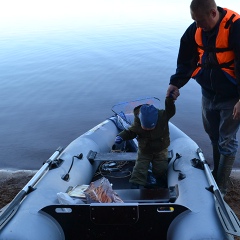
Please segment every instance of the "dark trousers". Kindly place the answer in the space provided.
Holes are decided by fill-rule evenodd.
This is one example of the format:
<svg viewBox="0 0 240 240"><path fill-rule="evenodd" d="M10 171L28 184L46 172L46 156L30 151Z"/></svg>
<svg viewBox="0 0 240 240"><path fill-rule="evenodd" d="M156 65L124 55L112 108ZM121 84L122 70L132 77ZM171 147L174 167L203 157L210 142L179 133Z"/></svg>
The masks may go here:
<svg viewBox="0 0 240 240"><path fill-rule="evenodd" d="M161 179L165 178L167 174L168 162L168 150L167 148L158 153L152 153L150 154L142 153L139 149L137 159L133 170L132 175L129 181L132 183L138 184L144 186L148 183L147 182L148 171L150 163L152 163L152 172L157 181L157 182Z"/></svg>

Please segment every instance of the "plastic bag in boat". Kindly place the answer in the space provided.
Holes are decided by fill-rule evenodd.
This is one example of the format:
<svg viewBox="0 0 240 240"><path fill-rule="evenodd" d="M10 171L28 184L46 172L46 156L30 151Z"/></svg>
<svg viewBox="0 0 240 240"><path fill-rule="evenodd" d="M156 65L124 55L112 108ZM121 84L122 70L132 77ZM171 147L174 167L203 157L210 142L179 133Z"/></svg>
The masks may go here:
<svg viewBox="0 0 240 240"><path fill-rule="evenodd" d="M97 180L91 183L87 189L84 192L86 196L87 203L123 203L123 202L117 194L117 193L113 191L112 187L108 179L104 177L102 178Z"/></svg>
<svg viewBox="0 0 240 240"><path fill-rule="evenodd" d="M60 204L71 205L78 204L82 204L84 203L81 199L75 198L70 197L67 193L59 192L58 194L57 192L57 197Z"/></svg>

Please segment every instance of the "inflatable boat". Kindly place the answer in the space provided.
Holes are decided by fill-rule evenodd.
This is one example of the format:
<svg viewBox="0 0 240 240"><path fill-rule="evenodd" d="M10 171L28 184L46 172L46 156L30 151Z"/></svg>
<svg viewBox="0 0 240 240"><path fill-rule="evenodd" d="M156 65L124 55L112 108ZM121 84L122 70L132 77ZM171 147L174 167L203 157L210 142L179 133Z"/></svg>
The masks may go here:
<svg viewBox="0 0 240 240"><path fill-rule="evenodd" d="M224 200L212 175L208 165L200 148L195 142L173 124L169 123L171 142L169 148L168 187L164 188L158 187L149 166L148 184L145 188L131 189L129 180L135 162L138 145L136 138L117 146L114 142L116 135L131 124L133 120L132 108L144 103L152 104L159 108L159 100L155 98L146 98L138 100L116 104L112 109L115 114L80 136L63 149L59 147L48 160L47 159L33 177L8 205L1 209L0 222L0 240L70 240L103 239L137 239L148 238L174 240L195 240L204 239L219 240L232 239L240 234L240 226L238 218Z"/></svg>

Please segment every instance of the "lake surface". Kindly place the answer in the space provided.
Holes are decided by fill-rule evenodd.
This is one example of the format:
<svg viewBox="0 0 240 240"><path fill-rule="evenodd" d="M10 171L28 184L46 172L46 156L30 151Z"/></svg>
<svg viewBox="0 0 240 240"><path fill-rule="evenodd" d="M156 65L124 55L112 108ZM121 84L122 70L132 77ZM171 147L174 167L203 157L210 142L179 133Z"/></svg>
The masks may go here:
<svg viewBox="0 0 240 240"><path fill-rule="evenodd" d="M65 147L77 137L107 118L112 115L111 107L118 102L128 101L147 96L157 96L163 104L170 77L175 71L180 37L192 21L189 12L190 1L127 0L79 1L49 1L11 0L3 4L0 10L0 94L1 98L0 105L0 169L37 169L41 167L43 162L48 159L58 146ZM202 127L201 114L201 97L200 88L193 79L180 91L181 95L176 102L177 112L171 121L178 127L197 142L202 149L206 159L211 161L211 149L210 142ZM240 12L240 4L236 1L232 1L226 6ZM235 163L237 167L240 161L239 153ZM218 1L219 6L224 1Z"/></svg>

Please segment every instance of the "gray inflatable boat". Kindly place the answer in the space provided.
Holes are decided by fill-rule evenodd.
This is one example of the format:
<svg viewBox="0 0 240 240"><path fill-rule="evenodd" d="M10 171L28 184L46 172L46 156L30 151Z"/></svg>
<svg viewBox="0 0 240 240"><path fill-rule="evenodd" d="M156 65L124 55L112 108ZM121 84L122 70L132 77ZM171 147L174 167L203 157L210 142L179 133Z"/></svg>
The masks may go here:
<svg viewBox="0 0 240 240"><path fill-rule="evenodd" d="M137 239L148 238L174 240L200 240L204 239L219 240L232 239L240 234L240 225L238 219L232 210L223 199L201 150L195 142L173 124L169 123L171 143L169 149L168 188L160 188L156 184L149 168L149 187L141 189L131 189L128 181L136 158L137 144L136 140L129 141L120 146L115 146L114 141L117 134L133 121L132 110L135 106L145 103L151 103L158 107L159 101L155 98L148 98L126 103L117 104L113 108L114 115L77 138L64 149L58 148L17 195L10 204L1 210L0 221L0 240L70 240L103 239ZM88 201L84 192L78 195L71 195L72 190L79 186L88 186L104 179L110 183L114 194L122 201Z"/></svg>

